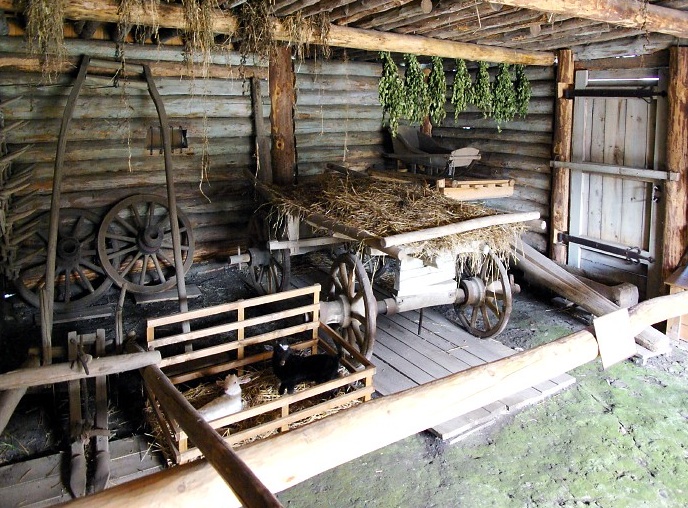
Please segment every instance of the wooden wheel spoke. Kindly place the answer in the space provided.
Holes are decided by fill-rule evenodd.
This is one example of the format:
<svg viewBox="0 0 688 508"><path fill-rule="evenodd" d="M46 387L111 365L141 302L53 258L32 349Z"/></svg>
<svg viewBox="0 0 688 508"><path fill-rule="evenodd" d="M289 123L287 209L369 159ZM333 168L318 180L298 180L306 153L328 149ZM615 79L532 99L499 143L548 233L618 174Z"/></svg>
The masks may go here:
<svg viewBox="0 0 688 508"><path fill-rule="evenodd" d="M143 286L145 283L145 279L147 272L147 268L150 256L149 254L145 254L143 257L140 274L139 275L139 285Z"/></svg>
<svg viewBox="0 0 688 508"><path fill-rule="evenodd" d="M81 214L77 219L74 224L71 231L71 236L76 237L74 238L79 238L79 231L85 220L85 216Z"/></svg>
<svg viewBox="0 0 688 508"><path fill-rule="evenodd" d="M161 245L161 248L170 249L168 250L173 250L174 247L173 247L172 243L163 242ZM180 246L180 250L183 251L187 251L191 250L189 245L181 244Z"/></svg>
<svg viewBox="0 0 688 508"><path fill-rule="evenodd" d="M108 259L113 259L119 257L123 259L125 255L138 250L138 246L131 246L133 247L124 248L120 250L116 250L108 253L107 256Z"/></svg>
<svg viewBox="0 0 688 508"><path fill-rule="evenodd" d="M501 317L502 313L502 312L496 302L489 299L486 299L484 303L484 307L492 311L492 312L497 318Z"/></svg>
<svg viewBox="0 0 688 508"><path fill-rule="evenodd" d="M70 302L71 300L71 279L70 274L69 272L65 270L64 281L64 301L66 302Z"/></svg>
<svg viewBox="0 0 688 508"><path fill-rule="evenodd" d="M146 204L148 204L147 211L148 209L145 225L146 229L147 228L153 225L153 220L155 209L155 202L151 201Z"/></svg>
<svg viewBox="0 0 688 508"><path fill-rule="evenodd" d="M475 328L477 320L479 313L479 307L477 306L473 306L471 315L470 320L470 325L471 327Z"/></svg>
<svg viewBox="0 0 688 508"><path fill-rule="evenodd" d="M139 233L139 230L137 229L126 220L126 218L125 218L117 216L113 219L120 225L125 229L133 233L134 237L137 237Z"/></svg>
<svg viewBox="0 0 688 508"><path fill-rule="evenodd" d="M93 293L95 290L92 285L90 281L83 271L80 267L76 267L75 270L77 272L80 285L84 288L90 293Z"/></svg>
<svg viewBox="0 0 688 508"><path fill-rule="evenodd" d="M136 242L136 237L132 237L118 234L109 232L107 232L104 236L108 239L116 240L129 243L130 244L135 244Z"/></svg>
<svg viewBox="0 0 688 508"><path fill-rule="evenodd" d="M156 254L161 260L169 266L174 266L174 262L167 257L160 249Z"/></svg>
<svg viewBox="0 0 688 508"><path fill-rule="evenodd" d="M483 321L483 330L488 330L492 328L492 325L487 310L487 306L483 305L484 306L481 306Z"/></svg>
<svg viewBox="0 0 688 508"><path fill-rule="evenodd" d="M127 273L129 273L135 265L138 260L143 255L139 252L136 253L136 254L129 263L120 273L121 277L125 277Z"/></svg>

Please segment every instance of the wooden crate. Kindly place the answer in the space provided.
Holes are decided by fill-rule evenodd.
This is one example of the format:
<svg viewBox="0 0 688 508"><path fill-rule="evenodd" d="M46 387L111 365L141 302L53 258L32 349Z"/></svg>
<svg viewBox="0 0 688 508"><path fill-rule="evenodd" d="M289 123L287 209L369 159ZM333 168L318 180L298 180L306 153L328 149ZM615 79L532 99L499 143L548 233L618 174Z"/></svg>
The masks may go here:
<svg viewBox="0 0 688 508"><path fill-rule="evenodd" d="M268 369L272 351L260 351L247 354L246 347L302 334L302 340L292 344L292 349L310 349L312 354L320 350L336 355L336 349L329 343L339 343L344 351L348 352L341 361L348 374L325 383L314 385L290 395L286 394L275 400L244 409L237 413L207 422L214 428L232 445L278 430L284 432L293 424L356 400L368 401L374 391L373 382L374 366L327 325L318 322L320 285L312 286L153 319L147 321L147 340L149 349L159 349L163 357L160 367L174 385L224 373L230 370L259 365ZM190 443L176 421L164 410L149 387L144 387L174 461L178 463L185 463L203 456L201 452ZM228 434L228 427L268 413L274 413L278 416L266 422ZM164 328L189 322L192 331L164 336ZM271 330L251 335L251 328L257 325L269 325ZM288 325L285 319L305 315L305 323ZM333 398L327 396L329 392L346 387L347 391ZM186 351L168 355L165 350L180 349L181 344L186 347ZM246 319L246 313L249 309L258 316ZM214 338L213 344L203 346L202 342ZM276 303L280 304L280 310L273 310ZM304 408L304 401L314 403Z"/></svg>

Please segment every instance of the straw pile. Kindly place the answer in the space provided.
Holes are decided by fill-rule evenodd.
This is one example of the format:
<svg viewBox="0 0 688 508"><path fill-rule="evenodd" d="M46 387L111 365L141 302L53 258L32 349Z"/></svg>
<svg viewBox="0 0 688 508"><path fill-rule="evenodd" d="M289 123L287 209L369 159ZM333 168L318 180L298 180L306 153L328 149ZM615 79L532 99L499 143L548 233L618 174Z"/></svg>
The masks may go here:
<svg viewBox="0 0 688 508"><path fill-rule="evenodd" d="M252 381L242 386L242 398L244 402L244 409L255 407L282 397L278 393L279 381L272 372L271 368L267 366L264 370L252 372L244 370L244 374L249 374L253 377ZM219 396L222 391L213 380L183 391L182 395L197 409ZM148 400L146 404L145 417L157 446L170 463L174 462L170 445L164 436L162 425L168 423L159 421ZM274 420L282 416L278 410L265 413L246 419L224 428L216 429L224 437L243 431ZM326 392L295 403L290 404L290 413L293 414L343 394L352 392L357 387L348 385L333 392ZM293 429L324 418L341 410L360 404L360 400L356 399L350 402L340 404L333 408L290 424L288 428ZM272 430L255 437L246 439L236 443L233 447L239 447L254 441L276 434L279 430ZM301 383L295 387L295 394L315 385L311 383ZM339 375L347 375L348 371L342 367Z"/></svg>
<svg viewBox="0 0 688 508"><path fill-rule="evenodd" d="M278 216L274 223L280 226L286 213L303 218L312 213L319 213L346 226L370 232L375 236L382 237L456 223L475 218L498 214L495 210L473 203L459 202L446 197L436 190L421 184L382 181L371 178L348 178L344 175L326 173L311 181L288 187L268 187ZM478 248L485 244L500 257L506 258L510 249L510 242L525 230L524 224L508 224L481 228L476 230L406 245L408 250L423 258L433 258L442 253L462 254L470 247Z"/></svg>

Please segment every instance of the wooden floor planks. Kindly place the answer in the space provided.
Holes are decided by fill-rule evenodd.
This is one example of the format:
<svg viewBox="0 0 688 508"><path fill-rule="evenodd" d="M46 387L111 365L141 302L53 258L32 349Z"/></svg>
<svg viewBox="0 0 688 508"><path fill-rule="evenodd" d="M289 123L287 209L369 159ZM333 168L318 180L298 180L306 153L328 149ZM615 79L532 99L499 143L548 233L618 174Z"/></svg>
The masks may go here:
<svg viewBox="0 0 688 508"><path fill-rule="evenodd" d="M392 315L378 315L377 320L377 332L372 361L377 369L374 381L375 388L383 396L398 392L458 372L512 355L516 352L494 339L480 339L470 335L435 309L427 308L423 310L422 328L418 335L419 310ZM566 373L555 378L514 394L481 408L448 421L429 430L445 440L453 442L461 439L482 428L491 424L499 417L536 402L562 390L575 382L575 378ZM311 273L292 276L292 286L301 287L318 282L324 284L326 275L314 269ZM390 296L376 291L378 299Z"/></svg>
<svg viewBox="0 0 688 508"><path fill-rule="evenodd" d="M69 464L69 460L63 452L48 456L0 467L0 507L27 507L38 508L68 501L72 499L61 480L66 474L64 470ZM163 461L158 454L151 453L150 446L147 440L139 436L109 442L111 454L109 487L123 483L159 471L163 469Z"/></svg>

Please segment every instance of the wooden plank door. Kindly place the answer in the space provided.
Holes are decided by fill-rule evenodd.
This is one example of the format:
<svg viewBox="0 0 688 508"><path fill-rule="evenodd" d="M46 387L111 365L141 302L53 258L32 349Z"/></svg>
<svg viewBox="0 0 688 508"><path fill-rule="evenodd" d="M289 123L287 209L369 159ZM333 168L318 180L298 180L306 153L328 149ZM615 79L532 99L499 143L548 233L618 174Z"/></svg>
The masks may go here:
<svg viewBox="0 0 688 508"><path fill-rule="evenodd" d="M582 269L589 274L632 283L638 286L641 296L648 297L658 294L661 284L661 254L658 250L660 229L659 224L662 183L666 173L663 169L664 151L662 145L664 138L661 126L665 118L665 98L575 97L572 151L572 162L592 164L571 171L571 208L569 230L570 235L594 240L605 246L639 249L642 255L655 261L629 262L625 257L575 243L569 243L569 264ZM663 80L656 71L635 69L630 71L593 72L576 71L576 90L595 88L624 90L663 86ZM657 170L657 177L644 171L642 175L633 174L635 170ZM603 171L621 167L624 176Z"/></svg>

